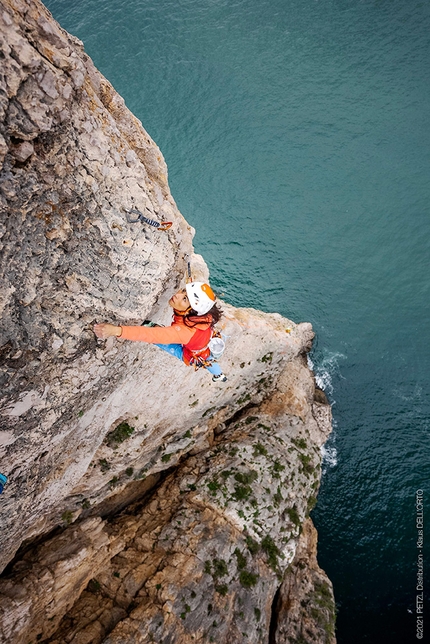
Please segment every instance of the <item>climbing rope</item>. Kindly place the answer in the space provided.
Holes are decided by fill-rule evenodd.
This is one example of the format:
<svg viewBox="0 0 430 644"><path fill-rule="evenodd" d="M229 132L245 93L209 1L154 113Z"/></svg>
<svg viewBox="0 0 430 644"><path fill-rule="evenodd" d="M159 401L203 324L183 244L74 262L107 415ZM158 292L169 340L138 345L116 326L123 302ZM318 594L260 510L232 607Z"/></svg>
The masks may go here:
<svg viewBox="0 0 430 644"><path fill-rule="evenodd" d="M172 222L166 221L158 222L152 219L145 217L137 208L125 209L126 216L128 223L136 223L140 221L154 227L160 231L166 231L172 226ZM138 215L136 216L132 215Z"/></svg>

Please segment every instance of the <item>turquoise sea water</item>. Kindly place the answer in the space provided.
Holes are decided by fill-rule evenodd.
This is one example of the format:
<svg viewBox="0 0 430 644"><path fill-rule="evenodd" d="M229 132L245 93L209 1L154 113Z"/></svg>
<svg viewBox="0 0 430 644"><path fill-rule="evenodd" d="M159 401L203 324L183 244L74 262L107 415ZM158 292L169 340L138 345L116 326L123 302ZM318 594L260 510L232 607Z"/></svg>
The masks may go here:
<svg viewBox="0 0 430 644"><path fill-rule="evenodd" d="M338 608L338 643L343 644L395 644L415 641L416 561L415 490L424 489L426 510L430 496L429 438L430 164L430 3L417 0L90 0L48 0L47 5L62 26L83 40L87 51L161 148L168 164L171 189L182 213L197 230L195 244L211 266L212 283L234 304L279 312L297 321L312 321L317 337L311 361L333 405L335 430L327 446L321 492L313 517L319 532L319 562L333 580ZM429 548L425 549L425 575L430 585ZM426 545L430 540L430 512L425 525Z"/></svg>

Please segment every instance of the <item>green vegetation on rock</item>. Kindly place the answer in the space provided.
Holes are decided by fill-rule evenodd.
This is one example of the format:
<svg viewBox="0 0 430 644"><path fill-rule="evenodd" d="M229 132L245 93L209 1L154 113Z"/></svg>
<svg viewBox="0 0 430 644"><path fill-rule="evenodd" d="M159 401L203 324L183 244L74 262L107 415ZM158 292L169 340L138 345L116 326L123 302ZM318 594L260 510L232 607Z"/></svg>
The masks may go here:
<svg viewBox="0 0 430 644"><path fill-rule="evenodd" d="M110 469L111 467L111 466L106 459L99 459L99 463L101 471L104 473Z"/></svg>
<svg viewBox="0 0 430 644"><path fill-rule="evenodd" d="M237 559L237 566L240 571L246 567L247 560L246 556L242 553L240 551L237 547L234 552L235 555Z"/></svg>
<svg viewBox="0 0 430 644"><path fill-rule="evenodd" d="M293 508L288 508L287 511L289 517L292 523L298 527L300 524L300 517L297 510L295 506L291 507Z"/></svg>
<svg viewBox="0 0 430 644"><path fill-rule="evenodd" d="M266 553L268 561L269 566L277 573L279 572L278 559L281 554L279 548L278 548L270 535L266 535L261 542L261 546L262 550Z"/></svg>
<svg viewBox="0 0 430 644"><path fill-rule="evenodd" d="M62 521L68 525L72 522L73 516L73 512L69 510L66 510L61 516Z"/></svg>
<svg viewBox="0 0 430 644"><path fill-rule="evenodd" d="M257 541L252 538L251 536L247 535L245 539L248 549L251 554L251 555L255 555L259 551L260 547Z"/></svg>
<svg viewBox="0 0 430 644"><path fill-rule="evenodd" d="M254 449L253 456L256 457L257 457L261 455L266 456L268 455L268 452L266 448L259 442L258 442L254 445Z"/></svg>
<svg viewBox="0 0 430 644"><path fill-rule="evenodd" d="M307 443L305 439L301 438L292 438L291 440L298 448L302 449L306 449L307 447Z"/></svg>
<svg viewBox="0 0 430 644"><path fill-rule="evenodd" d="M106 437L106 442L110 447L115 448L120 444L130 437L135 430L128 423L124 421L118 425L115 429L108 433Z"/></svg>
<svg viewBox="0 0 430 644"><path fill-rule="evenodd" d="M246 570L242 570L239 575L239 580L241 585L246 588L250 588L256 585L259 576Z"/></svg>

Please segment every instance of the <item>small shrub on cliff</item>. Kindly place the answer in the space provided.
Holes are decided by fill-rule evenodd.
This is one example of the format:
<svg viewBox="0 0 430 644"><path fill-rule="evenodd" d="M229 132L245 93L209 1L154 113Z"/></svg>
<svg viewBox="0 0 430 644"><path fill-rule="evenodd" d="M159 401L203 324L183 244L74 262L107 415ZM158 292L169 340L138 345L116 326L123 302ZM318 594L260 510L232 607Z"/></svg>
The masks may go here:
<svg viewBox="0 0 430 644"><path fill-rule="evenodd" d="M240 551L237 547L234 552L235 555L237 559L237 566L240 571L246 567L247 560L246 556L242 553Z"/></svg>
<svg viewBox="0 0 430 644"><path fill-rule="evenodd" d="M180 617L184 620L186 618L186 614L190 612L191 609L189 605L187 604L185 604L184 609L185 607L185 611L181 613Z"/></svg>
<svg viewBox="0 0 430 644"><path fill-rule="evenodd" d="M310 496L308 500L307 510L309 514L315 506L317 502L317 498L314 496Z"/></svg>
<svg viewBox="0 0 430 644"><path fill-rule="evenodd" d="M131 436L135 429L126 422L122 422L112 431L108 433L106 438L106 442L110 447L115 448L121 443Z"/></svg>
<svg viewBox="0 0 430 644"><path fill-rule="evenodd" d="M250 471L245 473L241 472L235 473L234 477L236 481L245 485L249 485L253 483L258 477L258 473L252 470Z"/></svg>
<svg viewBox="0 0 430 644"><path fill-rule="evenodd" d="M316 582L314 587L315 589L315 593L318 597L317 603L322 607L324 607L332 609L334 605L333 602L333 598L329 586L326 582L322 581L320 582Z"/></svg>
<svg viewBox="0 0 430 644"><path fill-rule="evenodd" d="M290 520L294 525L299 526L300 524L300 518L297 510L295 506L286 510L289 516Z"/></svg>
<svg viewBox="0 0 430 644"><path fill-rule="evenodd" d="M273 356L273 352L268 352L268 353L264 355L261 359L261 362L270 364L272 361Z"/></svg>
<svg viewBox="0 0 430 644"><path fill-rule="evenodd" d="M334 636L334 629L336 618L336 609L330 589L327 583L323 581L319 582L317 581L314 587L314 591L311 596L311 601L314 605L312 608L311 613L313 617L318 624L325 632L329 639Z"/></svg>
<svg viewBox="0 0 430 644"><path fill-rule="evenodd" d="M228 568L226 562L222 559L214 558L211 563L209 560L205 560L204 572L212 576L215 583L215 591L224 596L228 593L228 588L226 584L218 584L219 577L223 577L228 574Z"/></svg>
<svg viewBox="0 0 430 644"><path fill-rule="evenodd" d="M62 515L61 517L62 521L68 525L72 522L73 517L73 513L69 510L66 510Z"/></svg>
<svg viewBox="0 0 430 644"><path fill-rule="evenodd" d="M226 562L222 559L214 559L213 562L213 576L216 577L220 577L225 576L228 572L228 570Z"/></svg>
<svg viewBox="0 0 430 644"><path fill-rule="evenodd" d="M298 448L302 449L306 449L307 445L307 443L305 439L301 438L291 438L291 440Z"/></svg>
<svg viewBox="0 0 430 644"><path fill-rule="evenodd" d="M256 457L261 456L259 455L267 456L268 454L268 452L266 448L259 442L257 442L255 446L254 444L254 449L253 456Z"/></svg>
<svg viewBox="0 0 430 644"><path fill-rule="evenodd" d="M275 460L273 465L270 471L274 479L275 478L280 478L280 472L284 470L285 470L285 466L281 464L278 460Z"/></svg>
<svg viewBox="0 0 430 644"><path fill-rule="evenodd" d="M234 489L234 491L233 498L237 501L244 500L248 499L252 491L250 487L248 486L236 485Z"/></svg>
<svg viewBox="0 0 430 644"><path fill-rule="evenodd" d="M242 570L239 575L239 580L242 586L246 588L250 588L256 585L258 579L258 575L250 572L246 570Z"/></svg>
<svg viewBox="0 0 430 644"><path fill-rule="evenodd" d="M281 554L278 548L274 542L270 535L266 535L261 542L261 546L262 550L266 553L268 559L268 563L274 572L278 573L278 558Z"/></svg>
<svg viewBox="0 0 430 644"><path fill-rule="evenodd" d="M114 476L109 482L109 484L111 488L115 487L118 483L119 482L119 478L116 476Z"/></svg>
<svg viewBox="0 0 430 644"><path fill-rule="evenodd" d="M101 588L100 582L93 578L89 582L87 586L87 590L92 593L97 594L100 592Z"/></svg>
<svg viewBox="0 0 430 644"><path fill-rule="evenodd" d="M210 491L212 496L216 496L216 492L220 489L221 486L220 485L216 480L213 480L208 483L207 482L207 486Z"/></svg>
<svg viewBox="0 0 430 644"><path fill-rule="evenodd" d="M273 501L275 506L278 507L283 499L280 489L279 485L276 492L273 496Z"/></svg>
<svg viewBox="0 0 430 644"><path fill-rule="evenodd" d="M251 554L254 555L259 551L260 547L257 541L255 541L252 537L248 535L245 540L246 540L246 544Z"/></svg>
<svg viewBox="0 0 430 644"><path fill-rule="evenodd" d="M108 471L111 467L111 466L107 460L105 459L99 459L99 463L101 471L104 473Z"/></svg>
<svg viewBox="0 0 430 644"><path fill-rule="evenodd" d="M309 474L312 473L314 468L312 462L311 464L311 459L310 455L308 455L300 453L299 458L302 464L303 470L305 474Z"/></svg>
<svg viewBox="0 0 430 644"><path fill-rule="evenodd" d="M263 424L262 423L258 423L257 426L257 428L260 428L265 430L266 431L270 431L271 429L271 427Z"/></svg>

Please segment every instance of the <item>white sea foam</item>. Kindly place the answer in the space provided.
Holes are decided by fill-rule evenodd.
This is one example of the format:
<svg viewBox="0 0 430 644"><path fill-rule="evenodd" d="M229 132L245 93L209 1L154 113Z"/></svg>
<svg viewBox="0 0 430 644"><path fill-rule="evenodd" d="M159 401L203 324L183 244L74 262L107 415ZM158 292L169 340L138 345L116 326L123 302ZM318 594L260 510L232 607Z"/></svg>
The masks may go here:
<svg viewBox="0 0 430 644"><path fill-rule="evenodd" d="M330 435L328 440L325 444L321 446L322 466L322 474L324 475L328 469L334 468L338 463L338 454L336 446L336 435L337 423L333 418L332 425L333 429Z"/></svg>
<svg viewBox="0 0 430 644"><path fill-rule="evenodd" d="M334 445L330 446L326 445L321 446L322 462L322 474L325 474L327 470L336 466L338 462L338 456L336 447Z"/></svg>
<svg viewBox="0 0 430 644"><path fill-rule="evenodd" d="M335 404L333 397L334 388L333 379L336 377L342 378L339 365L340 360L345 359L345 355L339 352L334 352L324 356L315 364L308 355L308 363L309 367L314 373L317 386L325 392L330 398L331 405ZM328 469L334 468L338 462L338 454L336 446L336 422L333 418L332 424L333 430L327 442L321 447L322 465L322 474L324 475Z"/></svg>
<svg viewBox="0 0 430 644"><path fill-rule="evenodd" d="M330 396L332 396L334 388L333 387L333 379L335 375L342 378L339 366L339 361L346 358L346 356L338 351L333 353L330 353L320 359L316 365L315 364L308 355L308 364L314 373L317 386ZM332 405L335 401L331 400Z"/></svg>

